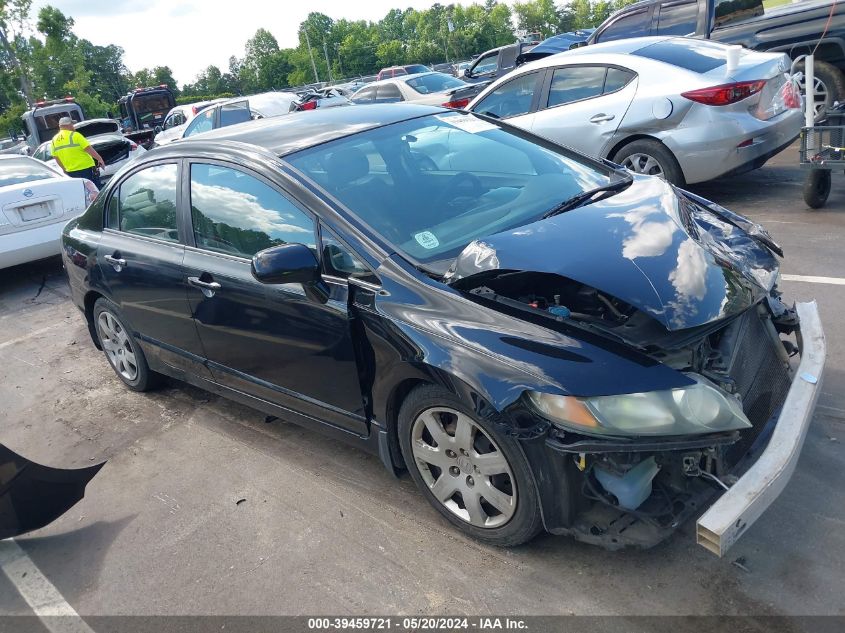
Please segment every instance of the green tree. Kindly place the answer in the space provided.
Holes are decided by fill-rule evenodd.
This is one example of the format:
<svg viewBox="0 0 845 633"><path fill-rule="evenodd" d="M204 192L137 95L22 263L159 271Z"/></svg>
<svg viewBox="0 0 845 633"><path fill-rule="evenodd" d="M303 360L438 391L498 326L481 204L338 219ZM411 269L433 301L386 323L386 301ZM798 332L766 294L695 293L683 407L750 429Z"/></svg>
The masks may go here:
<svg viewBox="0 0 845 633"><path fill-rule="evenodd" d="M560 13L552 0L528 0L524 2L518 2L514 4L514 11L516 15L518 27L530 33L537 32L541 33L544 38L556 34L560 24ZM587 2L589 5L589 0L582 0Z"/></svg>
<svg viewBox="0 0 845 633"><path fill-rule="evenodd" d="M30 78L24 65L21 61L19 47L15 44L23 39L18 37L22 32L31 7L31 0L0 0L0 49L2 53L0 60L0 68L3 78L0 84L6 104L17 100L17 95L11 91L16 79L21 92L27 101L31 100L32 88Z"/></svg>

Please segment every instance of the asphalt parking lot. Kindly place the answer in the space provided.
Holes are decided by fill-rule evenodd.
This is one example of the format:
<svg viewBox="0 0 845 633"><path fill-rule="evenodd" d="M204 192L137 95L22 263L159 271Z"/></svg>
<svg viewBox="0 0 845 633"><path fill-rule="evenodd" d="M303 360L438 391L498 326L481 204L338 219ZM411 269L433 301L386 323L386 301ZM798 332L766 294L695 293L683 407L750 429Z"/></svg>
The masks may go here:
<svg viewBox="0 0 845 633"><path fill-rule="evenodd" d="M35 461L59 467L82 467L107 459L108 463L88 487L85 499L51 526L15 540L31 563L79 615L452 614L741 614L774 615L845 614L845 318L845 284L807 282L806 277L845 278L845 176L834 173L834 191L825 210L809 211L800 197L804 174L797 167L797 150L792 148L756 172L694 188L696 192L764 224L785 249L782 289L790 300L818 299L829 346L823 393L797 471L785 492L722 560L696 545L692 520L666 543L649 551L608 552L560 537L542 536L527 546L505 551L480 545L451 529L417 492L410 478L392 479L378 459L283 421L266 422L264 415L174 381L155 393L138 394L124 388L90 340L82 317L70 300L59 260L0 271L0 442ZM0 575L0 614L32 613L21 592L39 591L7 566Z"/></svg>

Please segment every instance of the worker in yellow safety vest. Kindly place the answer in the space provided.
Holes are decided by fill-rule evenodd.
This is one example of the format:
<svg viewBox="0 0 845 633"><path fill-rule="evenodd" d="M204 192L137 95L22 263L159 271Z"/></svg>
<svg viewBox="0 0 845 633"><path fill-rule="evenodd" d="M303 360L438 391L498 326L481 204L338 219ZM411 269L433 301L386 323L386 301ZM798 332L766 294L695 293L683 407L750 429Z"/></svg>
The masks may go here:
<svg viewBox="0 0 845 633"><path fill-rule="evenodd" d="M95 169L95 164L104 169L105 164L98 152L91 146L85 137L74 129L74 121L69 117L62 117L59 122L60 131L54 137L51 144L52 156L63 170L70 176L76 178L85 178L92 181L100 189L99 175Z"/></svg>

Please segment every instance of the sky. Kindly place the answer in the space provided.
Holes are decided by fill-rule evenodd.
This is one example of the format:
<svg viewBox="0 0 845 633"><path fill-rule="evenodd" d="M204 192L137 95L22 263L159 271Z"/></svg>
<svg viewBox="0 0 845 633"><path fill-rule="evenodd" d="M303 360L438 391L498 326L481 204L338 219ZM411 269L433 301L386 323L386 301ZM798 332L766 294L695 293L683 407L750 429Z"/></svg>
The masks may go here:
<svg viewBox="0 0 845 633"><path fill-rule="evenodd" d="M272 1L248 0L37 0L33 3L33 19L41 7L50 4L75 20L73 32L97 45L117 44L125 50L124 62L131 71L158 66L169 66L179 85L192 82L199 73L213 63L225 72L231 55L243 58L245 42L260 28L268 29L276 38L281 48L294 47L298 44L297 28L310 12L320 12L337 19L378 21L392 8L428 8L435 0L280 0ZM456 0L461 4L472 4L472 0Z"/></svg>

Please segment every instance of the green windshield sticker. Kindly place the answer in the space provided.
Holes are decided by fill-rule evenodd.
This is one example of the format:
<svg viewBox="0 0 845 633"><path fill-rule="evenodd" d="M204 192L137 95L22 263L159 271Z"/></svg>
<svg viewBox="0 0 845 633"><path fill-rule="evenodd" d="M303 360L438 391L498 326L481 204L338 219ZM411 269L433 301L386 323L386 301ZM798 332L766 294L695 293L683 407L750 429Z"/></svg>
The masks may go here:
<svg viewBox="0 0 845 633"><path fill-rule="evenodd" d="M424 231L415 235L415 239L423 248L428 249L433 249L439 247L439 241L434 234L428 231Z"/></svg>

